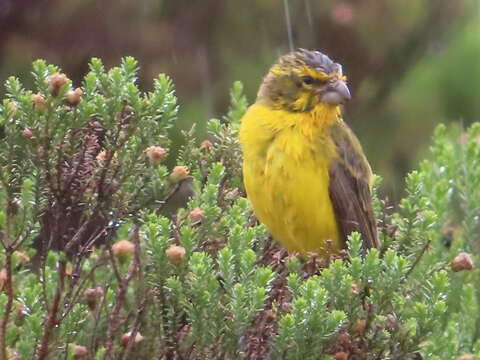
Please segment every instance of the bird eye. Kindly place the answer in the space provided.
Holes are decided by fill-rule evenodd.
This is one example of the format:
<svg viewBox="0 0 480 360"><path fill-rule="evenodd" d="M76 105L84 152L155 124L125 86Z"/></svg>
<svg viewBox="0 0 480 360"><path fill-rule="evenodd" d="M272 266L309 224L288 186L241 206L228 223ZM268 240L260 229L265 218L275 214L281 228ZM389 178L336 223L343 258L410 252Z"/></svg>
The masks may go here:
<svg viewBox="0 0 480 360"><path fill-rule="evenodd" d="M311 76L303 76L302 79L303 83L307 85L309 85L313 84L314 80Z"/></svg>

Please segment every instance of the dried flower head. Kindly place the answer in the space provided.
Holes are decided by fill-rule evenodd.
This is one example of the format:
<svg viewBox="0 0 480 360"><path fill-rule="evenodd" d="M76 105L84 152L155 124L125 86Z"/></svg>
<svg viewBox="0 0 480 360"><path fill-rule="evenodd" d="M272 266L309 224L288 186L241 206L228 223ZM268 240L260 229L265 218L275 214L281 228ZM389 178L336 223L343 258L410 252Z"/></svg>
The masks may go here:
<svg viewBox="0 0 480 360"><path fill-rule="evenodd" d="M107 154L106 150L101 150L103 151L100 151L96 157L96 160L99 162L104 162L106 159Z"/></svg>
<svg viewBox="0 0 480 360"><path fill-rule="evenodd" d="M343 351L341 351L336 353L335 353L333 358L336 360L348 360L349 355L347 355L349 354Z"/></svg>
<svg viewBox="0 0 480 360"><path fill-rule="evenodd" d="M464 252L461 252L453 259L450 265L452 270L452 271L457 272L465 270L471 270L473 267L473 261L468 253Z"/></svg>
<svg viewBox="0 0 480 360"><path fill-rule="evenodd" d="M352 281L351 287L352 293L356 295L360 294L361 288L360 284L358 282L354 281L353 283Z"/></svg>
<svg viewBox="0 0 480 360"><path fill-rule="evenodd" d="M204 215L204 211L201 209L197 207L190 211L187 216L190 220L195 221L199 221L203 219Z"/></svg>
<svg viewBox="0 0 480 360"><path fill-rule="evenodd" d="M184 247L173 245L172 244L165 252L166 255L169 260L173 263L177 264L181 262L184 259L186 251Z"/></svg>
<svg viewBox="0 0 480 360"><path fill-rule="evenodd" d="M28 264L30 262L30 258L29 257L26 253L20 251L16 251L13 253L14 257L18 263L24 264Z"/></svg>
<svg viewBox="0 0 480 360"><path fill-rule="evenodd" d="M345 332L340 332L337 337L337 343L342 344L349 344L351 339L349 333Z"/></svg>
<svg viewBox="0 0 480 360"><path fill-rule="evenodd" d="M366 320L360 319L359 321L358 319L354 326L353 331L358 334L363 334L365 330L366 326Z"/></svg>
<svg viewBox="0 0 480 360"><path fill-rule="evenodd" d="M133 243L127 240L122 240L112 245L112 250L115 255L120 256L126 256L132 254L133 254L135 246Z"/></svg>
<svg viewBox="0 0 480 360"><path fill-rule="evenodd" d="M47 78L47 82L50 88L52 95L56 96L58 93L61 87L66 84L68 80L67 76L63 73L54 73Z"/></svg>
<svg viewBox="0 0 480 360"><path fill-rule="evenodd" d="M74 344L72 346L72 354L74 359L80 359L84 358L88 355L88 351L87 347Z"/></svg>
<svg viewBox="0 0 480 360"><path fill-rule="evenodd" d="M467 354L464 354L456 358L456 360L473 360L474 358L473 354L469 353L465 353Z"/></svg>
<svg viewBox="0 0 480 360"><path fill-rule="evenodd" d="M44 96L40 93L36 93L38 94L34 94L31 96L31 100L35 105L40 104L45 104L45 100Z"/></svg>
<svg viewBox="0 0 480 360"><path fill-rule="evenodd" d="M98 303L104 295L104 291L101 287L98 287L94 288L89 288L84 291L84 294L85 300L88 306L91 310L95 309Z"/></svg>
<svg viewBox="0 0 480 360"><path fill-rule="evenodd" d="M125 347L127 346L130 341L131 336L131 332L129 332L124 334L123 334L120 341L122 346ZM134 342L135 344L140 342L145 338L139 333L141 332L137 332L135 336Z"/></svg>
<svg viewBox="0 0 480 360"><path fill-rule="evenodd" d="M151 163L155 164L159 164L164 157L166 153L165 149L159 146L151 146L146 149L145 150L145 154Z"/></svg>
<svg viewBox="0 0 480 360"><path fill-rule="evenodd" d="M23 138L29 139L33 137L33 133L29 128L25 128L22 132L21 134Z"/></svg>
<svg viewBox="0 0 480 360"><path fill-rule="evenodd" d="M38 94L34 94L31 96L31 100L34 106L35 111L39 112L43 112L45 110L46 106L45 107L46 102L44 96L40 93L36 93Z"/></svg>
<svg viewBox="0 0 480 360"><path fill-rule="evenodd" d="M25 313L26 308L24 304L20 303L18 303L15 305L14 312L15 316L18 316Z"/></svg>
<svg viewBox="0 0 480 360"><path fill-rule="evenodd" d="M175 166L170 175L170 180L174 183L178 183L178 182L187 178L189 174L189 170L187 166Z"/></svg>
<svg viewBox="0 0 480 360"><path fill-rule="evenodd" d="M22 303L18 303L15 305L14 312L14 321L16 325L21 325L26 317L27 315L26 307Z"/></svg>
<svg viewBox="0 0 480 360"><path fill-rule="evenodd" d="M202 150L206 150L210 149L213 145L209 140L203 140L200 146L201 151Z"/></svg>
<svg viewBox="0 0 480 360"><path fill-rule="evenodd" d="M77 88L74 90L69 90L65 95L65 97L69 105L76 106L80 101L83 94L83 92L81 88Z"/></svg>

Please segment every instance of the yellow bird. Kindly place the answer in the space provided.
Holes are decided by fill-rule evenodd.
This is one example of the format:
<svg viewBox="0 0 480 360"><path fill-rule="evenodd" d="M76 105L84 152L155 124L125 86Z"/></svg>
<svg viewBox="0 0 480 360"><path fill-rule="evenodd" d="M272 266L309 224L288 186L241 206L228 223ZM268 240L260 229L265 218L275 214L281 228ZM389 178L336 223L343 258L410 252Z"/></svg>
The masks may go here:
<svg viewBox="0 0 480 360"><path fill-rule="evenodd" d="M340 64L334 62L327 56L319 52L300 49L281 57L264 78L258 92L256 101L247 111L241 120L240 139L244 158L243 165L244 182L247 194L259 221L266 225L273 237L289 250L305 255L313 251L323 257L345 248L347 236L353 231L361 233L364 249L378 247L376 226L371 203L371 169L357 138L342 119L339 105L350 99L350 93Z"/></svg>

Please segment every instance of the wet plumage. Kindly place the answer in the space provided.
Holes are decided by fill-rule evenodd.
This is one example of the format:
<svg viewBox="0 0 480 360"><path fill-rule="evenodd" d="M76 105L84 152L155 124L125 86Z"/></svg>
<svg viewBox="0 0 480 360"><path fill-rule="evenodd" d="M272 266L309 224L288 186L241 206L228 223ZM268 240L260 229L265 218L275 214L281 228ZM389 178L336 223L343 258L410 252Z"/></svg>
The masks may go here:
<svg viewBox="0 0 480 360"><path fill-rule="evenodd" d="M273 237L289 250L305 254L315 252L323 256L344 248L347 235L353 231L361 232L364 248L378 247L375 222L371 205L370 191L371 169L363 153L360 143L341 117L339 105L351 98L340 65L319 52L301 50L281 57L264 78L255 103L247 111L242 120L240 137L244 158L243 168L246 191L259 220L266 225Z"/></svg>

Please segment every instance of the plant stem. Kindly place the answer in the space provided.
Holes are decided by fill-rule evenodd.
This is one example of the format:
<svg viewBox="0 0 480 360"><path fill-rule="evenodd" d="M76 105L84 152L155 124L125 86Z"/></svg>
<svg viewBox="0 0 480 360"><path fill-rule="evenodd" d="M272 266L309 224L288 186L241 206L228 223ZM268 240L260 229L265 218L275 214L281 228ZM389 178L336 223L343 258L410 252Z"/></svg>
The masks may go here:
<svg viewBox="0 0 480 360"><path fill-rule="evenodd" d="M136 224L132 238L134 245L135 243L134 255L125 278L120 277L115 260L111 250L110 251L112 266L116 275L118 283L118 287L115 304L110 314L108 319L107 338L105 346L105 353L104 360L116 360L113 353L114 337L119 328L120 323L119 315L124 303L129 284L140 267L139 240L139 226Z"/></svg>
<svg viewBox="0 0 480 360"><path fill-rule="evenodd" d="M7 302L3 314L1 321L0 328L0 360L7 360L7 353L6 334L7 326L10 316L12 310L13 300L12 272L12 253L11 248L6 248L6 262L5 264L6 272L5 291L7 295Z"/></svg>
<svg viewBox="0 0 480 360"><path fill-rule="evenodd" d="M57 316L62 295L64 286L65 270L65 261L59 261L59 279L52 304L48 312L47 318L45 322L44 328L44 332L40 344L39 349L37 353L36 360L47 360L49 353L49 347L50 337L55 326L58 325Z"/></svg>

